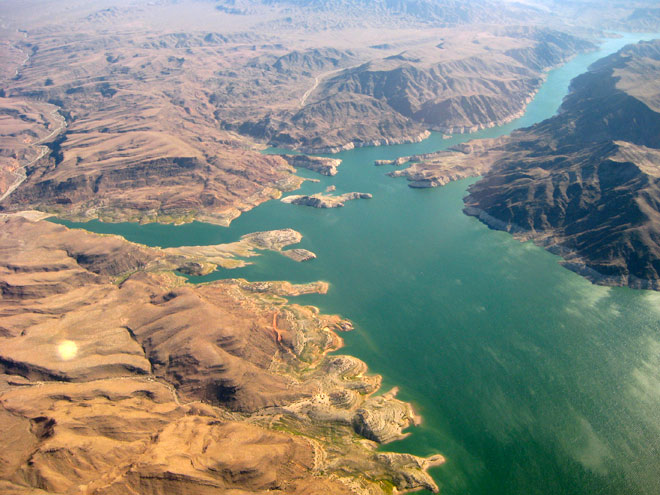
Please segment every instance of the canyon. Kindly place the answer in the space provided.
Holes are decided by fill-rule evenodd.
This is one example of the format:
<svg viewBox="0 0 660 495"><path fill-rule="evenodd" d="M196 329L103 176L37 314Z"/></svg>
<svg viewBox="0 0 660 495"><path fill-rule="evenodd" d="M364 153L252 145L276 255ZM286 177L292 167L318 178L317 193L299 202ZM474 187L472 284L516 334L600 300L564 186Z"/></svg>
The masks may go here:
<svg viewBox="0 0 660 495"><path fill-rule="evenodd" d="M406 439L421 417L360 360L337 352L354 323L291 299L337 291L330 282L249 281L230 274L272 256L297 267L313 267L323 242L286 225L250 231L229 242L151 248L113 235L99 235L45 221L44 217L111 222L230 225L245 213L273 199L325 209L373 194L337 192L283 195L345 172L343 159L315 156L381 144L422 143L439 132L448 136L492 128L520 117L550 71L580 53L594 50L603 32L600 20L581 24L538 5L480 0L473 2L230 1L195 1L69 0L61 3L9 0L0 8L0 427L0 493L70 493L339 493L378 494L441 489L429 470L445 464L442 441L420 455L405 454L399 444L389 452L381 445ZM645 43L603 60L577 81L559 116L508 137L462 144L454 148L377 161L418 188L437 187L465 177L483 176L466 197L466 213L560 253L569 267L601 283L658 289L657 179L658 43ZM651 4L639 1L607 13L607 27L653 28L659 23ZM274 203L286 209L322 215L329 212ZM340 210L381 201L378 193ZM189 280L210 276L224 278L195 284ZM312 180L300 168L322 177Z"/></svg>

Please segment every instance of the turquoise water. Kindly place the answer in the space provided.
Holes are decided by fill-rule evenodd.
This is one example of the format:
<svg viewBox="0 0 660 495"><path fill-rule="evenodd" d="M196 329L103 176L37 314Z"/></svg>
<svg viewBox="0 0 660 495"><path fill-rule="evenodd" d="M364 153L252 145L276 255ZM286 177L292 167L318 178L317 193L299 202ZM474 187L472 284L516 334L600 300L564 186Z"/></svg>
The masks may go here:
<svg viewBox="0 0 660 495"><path fill-rule="evenodd" d="M529 243L519 243L507 234L491 230L460 211L467 186L476 179L460 181L432 190L410 190L405 180L385 177L388 167L373 167L373 161L441 149L468 139L465 135L447 140L436 134L422 143L352 150L335 155L344 160L336 177L323 177L301 169L300 174L322 182L303 184L302 192L313 193L335 184L338 193L356 191L373 193L373 200L354 200L341 209L321 210L271 201L238 218L229 229L200 223L179 226L61 222L98 232L119 233L133 241L160 246L229 242L248 232L290 227L305 235L300 246L316 252L318 259L300 264L274 253L266 253L248 267L191 279L196 282L228 277L242 277L252 280L329 281L330 293L296 298L296 302L317 305L324 312L339 313L355 321L356 331L342 335L346 341L344 352L363 358L372 371L383 374L385 386L400 385L402 399L411 401L425 419L409 438L385 448L425 455L439 452L447 457L447 463L431 471L445 494L503 494L660 495L660 293L596 286L558 265L558 258ZM565 94L570 80L597 59L642 36L629 36L621 40L609 40L598 53L582 55L552 73L523 118L503 127L482 131L469 138L498 136L553 115Z"/></svg>

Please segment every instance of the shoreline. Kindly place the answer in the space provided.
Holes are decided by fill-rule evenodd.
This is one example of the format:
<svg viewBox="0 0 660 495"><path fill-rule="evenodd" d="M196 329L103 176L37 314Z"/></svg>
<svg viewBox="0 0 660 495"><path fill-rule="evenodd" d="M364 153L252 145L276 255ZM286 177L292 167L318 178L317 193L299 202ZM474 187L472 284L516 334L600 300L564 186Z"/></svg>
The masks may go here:
<svg viewBox="0 0 660 495"><path fill-rule="evenodd" d="M587 261L574 250L562 245L560 241L550 233L533 233L515 225L509 225L487 213L483 210L472 206L466 206L462 209L465 214L476 218L490 229L509 233L514 238L522 243L529 241L560 258L558 264L597 285L612 287L627 287L631 289L660 291L660 281L656 280L641 279L632 275L620 275L614 276L603 274L588 265Z"/></svg>

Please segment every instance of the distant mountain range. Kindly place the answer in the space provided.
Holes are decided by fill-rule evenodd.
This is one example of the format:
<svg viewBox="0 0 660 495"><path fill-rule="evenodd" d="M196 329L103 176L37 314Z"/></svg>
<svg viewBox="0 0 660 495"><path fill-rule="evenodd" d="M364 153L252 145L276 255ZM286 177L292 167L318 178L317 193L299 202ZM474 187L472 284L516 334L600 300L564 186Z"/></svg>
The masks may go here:
<svg viewBox="0 0 660 495"><path fill-rule="evenodd" d="M579 0L575 2L547 0L508 1L502 0L289 0L219 0L216 8L222 12L246 15L261 6L292 8L290 23L307 22L303 18L306 13L322 13L327 17L326 22L336 16L346 22L358 20L362 22L378 21L383 17L396 17L398 22L414 20L421 23L447 26L474 23L522 23L543 21L548 25L562 24L593 28L630 30L651 32L660 28L660 9L655 2L647 0L625 1Z"/></svg>
<svg viewBox="0 0 660 495"><path fill-rule="evenodd" d="M464 1L452 0L225 0L218 3L217 8L227 13L246 14L256 7L262 5L278 7L288 7L299 10L293 13L300 15L304 12L339 14L345 18L355 16L365 21L370 21L362 17L365 13L375 17L384 16L395 16L402 22L406 17L415 19L419 22L452 25L479 22L501 22L515 19L520 23L541 12L536 8L522 4L488 0L468 0Z"/></svg>

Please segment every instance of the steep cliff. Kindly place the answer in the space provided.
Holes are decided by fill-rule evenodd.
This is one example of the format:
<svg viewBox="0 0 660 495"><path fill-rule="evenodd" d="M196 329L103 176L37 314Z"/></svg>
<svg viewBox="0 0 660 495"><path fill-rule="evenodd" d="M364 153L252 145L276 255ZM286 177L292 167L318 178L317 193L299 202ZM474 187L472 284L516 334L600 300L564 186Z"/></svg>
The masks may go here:
<svg viewBox="0 0 660 495"><path fill-rule="evenodd" d="M619 52L594 64L587 73L575 79L558 115L530 128L515 133L487 157L477 152L472 159L485 159L491 167L482 180L473 185L465 201L467 213L478 217L493 227L509 231L524 239L528 238L562 255L567 266L600 283L645 288L660 289L660 83L660 40L626 47Z"/></svg>

